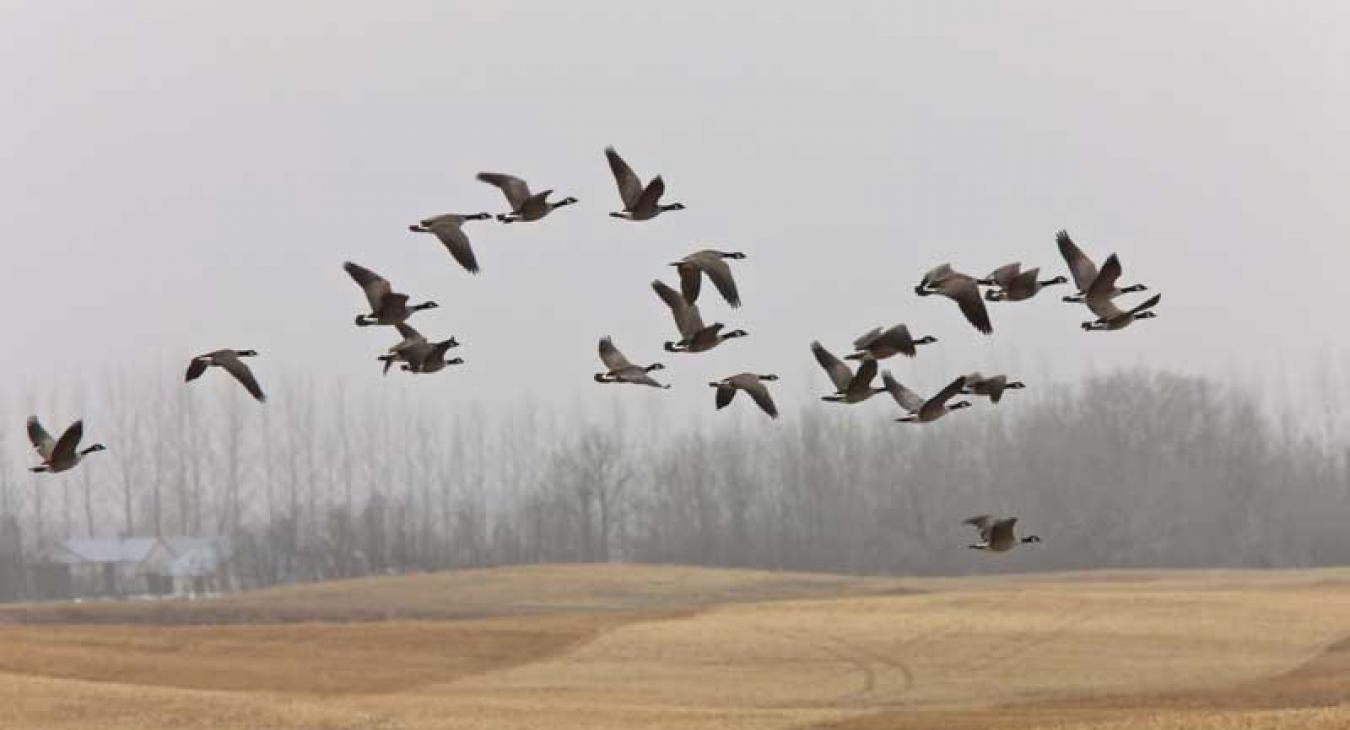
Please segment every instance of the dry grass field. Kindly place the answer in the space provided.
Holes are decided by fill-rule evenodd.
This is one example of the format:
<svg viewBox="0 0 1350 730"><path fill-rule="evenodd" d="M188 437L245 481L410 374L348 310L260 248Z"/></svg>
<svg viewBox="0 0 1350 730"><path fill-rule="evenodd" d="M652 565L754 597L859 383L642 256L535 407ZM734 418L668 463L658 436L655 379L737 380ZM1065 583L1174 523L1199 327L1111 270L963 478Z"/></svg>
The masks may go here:
<svg viewBox="0 0 1350 730"><path fill-rule="evenodd" d="M0 728L832 728L838 730L997 727L1124 730L1350 728L1350 570L1291 572L1123 572L960 579L871 579L775 573L609 565L529 567L350 581L256 592L213 601L30 607L0 610Z"/></svg>

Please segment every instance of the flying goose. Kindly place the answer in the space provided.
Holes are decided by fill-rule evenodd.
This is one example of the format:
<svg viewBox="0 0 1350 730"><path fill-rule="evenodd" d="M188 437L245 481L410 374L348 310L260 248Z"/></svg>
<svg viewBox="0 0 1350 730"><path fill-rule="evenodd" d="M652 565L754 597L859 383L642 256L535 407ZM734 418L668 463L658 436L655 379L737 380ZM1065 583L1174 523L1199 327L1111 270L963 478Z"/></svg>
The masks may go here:
<svg viewBox="0 0 1350 730"><path fill-rule="evenodd" d="M648 373L665 368L661 363L654 363L645 367L632 364L613 343L611 337L607 336L599 340L599 355L606 368L606 372L594 374L594 381L602 383L627 383L669 389L670 385L664 385L653 379Z"/></svg>
<svg viewBox="0 0 1350 730"><path fill-rule="evenodd" d="M576 198L569 196L556 202L548 202L547 198L554 191L546 190L532 195L525 180L506 174L487 172L481 172L476 176L479 181L492 185L501 190L511 207L511 213L497 215L497 219L503 223L536 221L546 216L554 209L578 202Z"/></svg>
<svg viewBox="0 0 1350 730"><path fill-rule="evenodd" d="M716 388L716 408L720 410L730 404L738 390L745 391L764 412L773 418L778 418L778 412L765 383L778 380L778 376L773 374L760 375L751 373L742 373L714 382L709 382L710 386Z"/></svg>
<svg viewBox="0 0 1350 730"><path fill-rule="evenodd" d="M872 383L877 373L877 360L869 358L864 359L858 367L856 374L842 361L823 347L819 341L812 341L811 349L817 361L829 376L836 389L836 394L823 396L822 400L830 402L859 403L880 392L886 392L886 388L873 388Z"/></svg>
<svg viewBox="0 0 1350 730"><path fill-rule="evenodd" d="M694 353L710 350L726 340L739 337L745 337L749 333L739 329L721 333L724 326L721 322L705 326L697 306L688 302L681 294L659 280L654 280L651 285L660 298L667 304L671 311L681 337L679 341L667 341L664 346L667 352L687 352Z"/></svg>
<svg viewBox="0 0 1350 730"><path fill-rule="evenodd" d="M919 286L915 288L916 293L921 296L940 294L957 303L968 322L983 334L991 334L993 330L984 301L981 298L977 280L971 276L953 271L945 264L925 275Z"/></svg>
<svg viewBox="0 0 1350 730"><path fill-rule="evenodd" d="M1006 288L1013 279L1021 273L1020 262L1014 262L999 267L985 277L977 281L980 285Z"/></svg>
<svg viewBox="0 0 1350 730"><path fill-rule="evenodd" d="M1087 292L1098 275L1098 270L1094 262L1084 254L1080 248L1073 242L1066 230L1059 230L1055 236L1059 249L1069 268L1078 293L1061 298L1066 302L1079 303L1084 302ZM1134 285L1119 289L1112 288L1110 298L1126 293L1133 293L1148 290L1145 285Z"/></svg>
<svg viewBox="0 0 1350 730"><path fill-rule="evenodd" d="M358 326L383 325L393 325L403 322L416 311L439 307L433 300L412 306L408 305L408 295L394 292L389 282L379 275L352 262L345 262L342 267L362 289L371 308L371 314L357 315L355 321Z"/></svg>
<svg viewBox="0 0 1350 730"><path fill-rule="evenodd" d="M257 352L250 349L242 350L222 349L194 357L190 360L186 373L185 382L190 382L198 378L210 367L221 367L234 377L258 402L265 402L266 398L263 392L250 369L241 358L257 356Z"/></svg>
<svg viewBox="0 0 1350 730"><path fill-rule="evenodd" d="M1039 280L1039 268L1034 268L1000 279L994 279L998 288L985 291L985 300L990 301L1007 301L1011 302L1028 300L1036 295L1043 287L1067 283L1068 279L1062 276L1056 276L1048 280Z"/></svg>
<svg viewBox="0 0 1350 730"><path fill-rule="evenodd" d="M969 545L968 548L996 552L1005 552L1022 543L1038 543L1042 541L1038 536L1030 535L1019 540L1015 537L1014 528L1017 518L1013 517L1000 520L996 520L989 515L977 515L964 520L963 524L974 526L979 532L981 542Z"/></svg>
<svg viewBox="0 0 1350 730"><path fill-rule="evenodd" d="M1085 331L1103 330L1118 330L1127 327L1136 320L1153 318L1158 315L1150 310L1160 302L1161 294L1156 294L1144 302L1129 310L1122 310L1114 304L1113 299L1117 290L1115 283L1122 271L1117 255L1112 254L1107 260L1086 294L1085 301L1087 306L1097 318L1094 322L1083 322L1082 326Z"/></svg>
<svg viewBox="0 0 1350 730"><path fill-rule="evenodd" d="M913 358L916 354L916 346L929 344L937 342L937 338L928 335L914 340L905 324L897 324L883 331L881 327L875 327L855 340L852 345L856 351L845 358L852 360L867 359L882 360L898 354Z"/></svg>
<svg viewBox="0 0 1350 730"><path fill-rule="evenodd" d="M621 158L613 147L609 146L604 150L611 170L615 178L624 207L622 212L610 212L612 217L635 221L649 220L666 211L682 210L686 207L679 202L663 205L658 202L664 192L665 187L662 177L658 175L644 188L640 179L626 162Z"/></svg>
<svg viewBox="0 0 1350 730"><path fill-rule="evenodd" d="M734 308L742 306L731 270L725 259L741 260L747 257L743 252L727 252L708 249L693 253L670 265L676 267L681 279L681 291L685 300L691 304L696 302L700 293L702 276L706 274L729 305Z"/></svg>
<svg viewBox="0 0 1350 730"><path fill-rule="evenodd" d="M987 396L992 403L999 403L1005 390L1022 389L1026 387L1024 383L1020 381L1009 382L1004 374L987 378L976 372L966 375L966 387L960 392L964 395Z"/></svg>
<svg viewBox="0 0 1350 730"><path fill-rule="evenodd" d="M406 323L399 323L394 325L404 339L389 349L388 354L376 358L384 363L383 373L387 374L394 361L403 361L402 370L414 373L435 373L450 365L459 365L464 363L463 358L445 359L445 355L448 350L460 345L454 337L438 342L430 342L418 331Z"/></svg>
<svg viewBox="0 0 1350 730"><path fill-rule="evenodd" d="M27 421L27 432L33 447L42 460L41 465L29 469L33 472L59 473L74 468L89 453L106 450L105 446L97 443L79 451L78 446L83 434L83 420L77 420L64 433L59 440L53 440L41 425L36 416L30 416Z"/></svg>
<svg viewBox="0 0 1350 730"><path fill-rule="evenodd" d="M446 248L451 255L463 268L471 273L478 273L480 269L468 238L462 228L464 222L472 220L484 220L492 218L492 214L484 212L475 214L443 214L424 219L417 224L409 226L409 231L434 234Z"/></svg>
<svg viewBox="0 0 1350 730"><path fill-rule="evenodd" d="M970 407L969 401L958 401L948 406L946 402L963 391L966 383L966 377L959 377L937 394L926 401L911 390L901 384L888 371L883 374L883 381L886 389L900 406L911 415L896 419L901 422L918 423L926 423L934 421L954 410Z"/></svg>

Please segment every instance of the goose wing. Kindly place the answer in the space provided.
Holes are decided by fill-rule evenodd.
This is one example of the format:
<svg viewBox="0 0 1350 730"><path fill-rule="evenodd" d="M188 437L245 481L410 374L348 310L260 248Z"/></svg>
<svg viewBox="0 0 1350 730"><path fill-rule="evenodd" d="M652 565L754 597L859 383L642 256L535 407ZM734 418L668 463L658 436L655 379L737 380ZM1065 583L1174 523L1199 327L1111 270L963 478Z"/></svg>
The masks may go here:
<svg viewBox="0 0 1350 730"><path fill-rule="evenodd" d="M352 262L345 262L342 267L349 275L362 289L367 298L372 311L379 311L384 299L392 293L390 282L372 271Z"/></svg>
<svg viewBox="0 0 1350 730"><path fill-rule="evenodd" d="M921 280L920 285L926 287L934 286L954 274L953 270L950 263L943 263L926 272Z"/></svg>
<svg viewBox="0 0 1350 730"><path fill-rule="evenodd" d="M611 145L604 150L612 173L616 181L625 210L631 211L637 208L638 204L644 193L643 187L640 179L626 162L619 155Z"/></svg>
<svg viewBox="0 0 1350 730"><path fill-rule="evenodd" d="M239 382L243 385L250 395L260 402L265 402L266 398L251 370L232 350L216 354L216 362L228 372Z"/></svg>
<svg viewBox="0 0 1350 730"><path fill-rule="evenodd" d="M30 416L27 420L27 434L36 453L45 461L50 461L57 443L42 426L36 416Z"/></svg>
<svg viewBox="0 0 1350 730"><path fill-rule="evenodd" d="M973 526L983 534L993 520L992 516L987 514L983 514L973 516L963 520L962 524Z"/></svg>
<svg viewBox="0 0 1350 730"><path fill-rule="evenodd" d="M704 328L700 313L696 306L688 302L676 291L661 281L657 280L652 282L652 287L660 297L670 308L681 336L686 340L691 338Z"/></svg>
<svg viewBox="0 0 1350 730"><path fill-rule="evenodd" d="M886 370L883 374L883 383L886 389L901 408L910 413L915 413L921 409L925 402L920 396L897 381L890 372Z"/></svg>
<svg viewBox="0 0 1350 730"><path fill-rule="evenodd" d="M83 425L82 420L77 420L67 429L56 443L51 454L50 461L54 463L69 462L76 458L76 451L83 434Z"/></svg>
<svg viewBox="0 0 1350 730"><path fill-rule="evenodd" d="M525 201L531 197L529 188L525 181L515 176L500 173L486 172L481 172L476 176L479 181L495 186L501 191L514 211L518 211Z"/></svg>
<svg viewBox="0 0 1350 730"><path fill-rule="evenodd" d="M922 408L926 410L943 407L949 399L957 395L964 389L967 381L965 376L960 376L950 383L946 387L923 404Z"/></svg>
<svg viewBox="0 0 1350 730"><path fill-rule="evenodd" d="M191 359L187 368L185 375L185 382L189 382L194 380L201 376L209 367L209 363L207 359L211 355L202 355Z"/></svg>
<svg viewBox="0 0 1350 730"><path fill-rule="evenodd" d="M1122 269L1118 256L1113 253L1104 263L1099 272L1086 291L1085 302L1089 309L1101 319L1105 320L1119 316L1124 313L1111 301L1116 289L1116 284Z"/></svg>
<svg viewBox="0 0 1350 730"><path fill-rule="evenodd" d="M613 343L611 337L607 336L599 339L599 354L600 358L610 373L635 367Z"/></svg>
<svg viewBox="0 0 1350 730"><path fill-rule="evenodd" d="M665 189L663 178L658 175L651 180L641 194L632 210L650 211L656 208L660 199L664 193Z"/></svg>
<svg viewBox="0 0 1350 730"><path fill-rule="evenodd" d="M1010 545L1015 542L1014 527L1018 519L1013 517L993 522L989 527L987 540L990 544L997 545Z"/></svg>
<svg viewBox="0 0 1350 730"><path fill-rule="evenodd" d="M707 274L719 292L732 308L741 306L738 290L729 264L720 254L710 251L703 251L688 257L691 263Z"/></svg>
<svg viewBox="0 0 1350 730"><path fill-rule="evenodd" d="M1159 293L1128 311L1130 315L1136 315L1157 305L1161 299L1161 293Z"/></svg>
<svg viewBox="0 0 1350 730"><path fill-rule="evenodd" d="M685 300L691 304L696 302L701 291L702 269L693 263L686 260L682 262L676 267L680 277L681 292Z"/></svg>
<svg viewBox="0 0 1350 730"><path fill-rule="evenodd" d="M883 331L881 327L875 327L857 338L852 343L855 350L865 350L879 339L882 335Z"/></svg>
<svg viewBox="0 0 1350 730"><path fill-rule="evenodd" d="M389 348L388 352L395 353L400 352L414 345L427 342L426 338L420 332L410 325L405 322L395 323L395 328L403 338L401 342Z"/></svg>
<svg viewBox="0 0 1350 730"><path fill-rule="evenodd" d="M908 357L914 357L916 354L915 343L906 325L904 324L898 324L885 331L881 337L882 341L891 346L901 353Z"/></svg>
<svg viewBox="0 0 1350 730"><path fill-rule="evenodd" d="M878 368L878 364L876 360L871 358L866 358L860 363L856 372L848 384L848 390L861 389L870 389L873 380L877 374Z"/></svg>
<svg viewBox="0 0 1350 730"><path fill-rule="evenodd" d="M423 225L436 236L452 256L463 268L471 273L478 273L480 269L478 264L469 239L462 228L463 217L446 215L423 221Z"/></svg>
<svg viewBox="0 0 1350 730"><path fill-rule="evenodd" d="M814 357L827 374L838 392L843 392L848 388L853 376L852 370L838 358L827 350L819 341L813 341L810 346Z"/></svg>
<svg viewBox="0 0 1350 730"><path fill-rule="evenodd" d="M724 382L716 388L716 408L719 410L725 407L731 403L738 389L729 383Z"/></svg>
<svg viewBox="0 0 1350 730"><path fill-rule="evenodd" d="M779 414L765 382L756 375L744 374L736 377L738 387L748 393L761 410L773 418L777 418Z"/></svg>
<svg viewBox="0 0 1350 730"><path fill-rule="evenodd" d="M1098 273L1097 267L1072 240L1066 230L1059 230L1056 235L1056 241L1060 252L1069 268L1076 287L1081 292L1086 292L1096 278Z"/></svg>
<svg viewBox="0 0 1350 730"><path fill-rule="evenodd" d="M962 313L971 325L984 334L991 334L993 330L984 301L980 295L979 289L975 281L967 277L949 277L941 282L939 286L943 294L957 303Z"/></svg>
<svg viewBox="0 0 1350 730"><path fill-rule="evenodd" d="M1018 276L1020 269L1020 262L1014 262L1000 267L991 272L986 278L1001 287L1006 288L1013 279Z"/></svg>

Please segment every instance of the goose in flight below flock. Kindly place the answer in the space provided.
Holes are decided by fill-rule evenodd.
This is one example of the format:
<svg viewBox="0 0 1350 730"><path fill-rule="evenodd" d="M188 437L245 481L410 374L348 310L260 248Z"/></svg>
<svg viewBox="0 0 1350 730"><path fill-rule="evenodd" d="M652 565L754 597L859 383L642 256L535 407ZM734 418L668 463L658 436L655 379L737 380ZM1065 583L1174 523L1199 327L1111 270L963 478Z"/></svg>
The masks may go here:
<svg viewBox="0 0 1350 730"><path fill-rule="evenodd" d="M371 314L357 315L355 321L358 326L385 325L393 325L404 322L414 312L439 307L433 300L412 306L408 305L408 295L394 292L389 282L379 275L352 262L345 262L343 268L362 289L371 308Z"/></svg>
<svg viewBox="0 0 1350 730"><path fill-rule="evenodd" d="M445 355L449 349L460 346L454 336L444 341L431 342L417 330L405 323L399 323L394 326L403 338L401 342L389 348L388 354L376 358L384 363L383 373L387 374L394 361L403 361L402 371L425 374L437 372L450 365L459 365L464 363L463 358L445 359Z"/></svg>
<svg viewBox="0 0 1350 730"><path fill-rule="evenodd" d="M250 349L239 350L229 349L221 349L192 358L189 363L185 377L185 382L190 382L198 378L210 367L220 367L232 375L258 402L265 402L266 398L254 375L242 358L257 356L257 352Z"/></svg>
<svg viewBox="0 0 1350 730"><path fill-rule="evenodd" d="M700 293L702 277L706 275L729 305L734 308L742 306L738 291L730 266L726 263L727 259L738 260L745 259L746 255L741 252L727 252L708 249L693 253L670 265L676 267L681 279L681 292L685 300L691 304L696 303Z"/></svg>
<svg viewBox="0 0 1350 730"><path fill-rule="evenodd" d="M1157 317L1156 312L1149 311L1161 301L1161 294L1156 294L1144 302L1128 310L1122 310L1114 304L1113 299L1117 290L1115 283L1121 272L1121 266L1117 254L1112 254L1104 264L1100 272L1089 289L1085 299L1086 306L1098 317L1095 321L1081 323L1084 331L1112 331L1125 328L1137 320Z"/></svg>
<svg viewBox="0 0 1350 730"><path fill-rule="evenodd" d="M948 264L943 264L926 274L915 289L916 294L921 296L942 295L957 303L962 313L970 324L983 334L991 334L993 330L985 304L980 294L978 282L974 277L954 271Z"/></svg>
<svg viewBox="0 0 1350 730"><path fill-rule="evenodd" d="M669 389L669 385L661 384L650 376L650 372L665 368L661 363L654 363L644 367L633 364L613 343L611 337L607 336L600 339L598 348L600 358L606 368L606 372L594 374L594 381L601 383L627 383Z"/></svg>
<svg viewBox="0 0 1350 730"><path fill-rule="evenodd" d="M417 224L409 226L410 232L431 233L437 237L451 255L463 268L471 273L478 273L480 269L468 238L463 229L463 223L473 220L485 220L493 217L490 213L483 212L475 214L444 214L424 219Z"/></svg>
<svg viewBox="0 0 1350 730"><path fill-rule="evenodd" d="M476 176L479 181L492 185L501 190L511 207L511 212L497 215L497 219L503 223L536 221L543 218L555 209L578 202L576 198L569 196L556 202L546 200L553 191L547 190L532 194L526 182L520 178L505 174L488 172L481 172Z"/></svg>
<svg viewBox="0 0 1350 730"><path fill-rule="evenodd" d="M951 411L970 407L970 402L962 400L947 406L947 401L959 394L965 388L966 380L965 376L959 377L932 398L925 400L909 389L901 384L888 371L883 374L883 383L894 399L909 415L895 420L900 422L915 423L927 423L937 420Z"/></svg>
<svg viewBox="0 0 1350 730"><path fill-rule="evenodd" d="M666 351L698 353L712 349L726 340L745 336L749 333L739 329L721 333L724 326L721 322L705 326L697 306L688 302L681 294L659 280L654 280L651 285L658 295L669 307L681 337L678 341L667 341L664 346Z"/></svg>
<svg viewBox="0 0 1350 730"><path fill-rule="evenodd" d="M730 404L738 390L746 392L762 410L772 418L778 418L778 411L765 383L778 380L778 376L773 374L760 375L751 373L742 373L708 384L716 389L716 408L720 410Z"/></svg>
<svg viewBox="0 0 1350 730"><path fill-rule="evenodd" d="M876 359L866 358L859 364L856 374L841 360L831 353L819 341L812 341L811 349L817 361L825 371L836 388L836 394L822 396L822 400L829 402L837 402L850 404L861 403L877 393L886 392L886 388L873 388L872 383L877 373L878 365Z"/></svg>
<svg viewBox="0 0 1350 730"><path fill-rule="evenodd" d="M1064 302L1083 303L1092 284L1098 276L1098 270L1094 262L1084 254L1080 248L1075 244L1065 230L1060 230L1056 235L1057 245L1070 270L1074 283L1078 290L1076 294L1063 297ZM1148 288L1143 285L1134 285L1118 289L1114 287L1114 282L1109 294L1109 299L1124 294L1144 291Z"/></svg>
<svg viewBox="0 0 1350 730"><path fill-rule="evenodd" d="M57 473L69 470L78 465L86 454L107 450L102 444L96 443L85 449L79 451L78 446L83 434L83 420L76 420L63 434L59 440L54 440L44 429L36 416L30 416L27 421L27 433L34 449L42 460L41 465L29 469L33 472Z"/></svg>
<svg viewBox="0 0 1350 730"><path fill-rule="evenodd" d="M611 212L609 216L634 221L649 220L666 211L682 210L686 207L680 203L660 204L659 201L665 190L664 182L660 175L653 178L644 189L640 179L626 162L619 155L611 145L604 150L611 170L615 178L624 208L622 212Z"/></svg>
<svg viewBox="0 0 1350 730"><path fill-rule="evenodd" d="M1005 552L1020 544L1038 543L1042 540L1037 535L1030 535L1019 540L1015 537L1014 528L1017 518L1013 517L1000 520L996 520L989 515L978 515L965 519L962 523L973 526L979 531L980 543L969 544L968 548L994 552Z"/></svg>
<svg viewBox="0 0 1350 730"><path fill-rule="evenodd" d="M851 360L871 359L880 360L899 354L915 358L917 345L933 344L939 340L929 335L914 340L905 324L898 324L883 331L881 327L875 327L855 340L852 345L856 351L845 358Z"/></svg>
<svg viewBox="0 0 1350 730"><path fill-rule="evenodd" d="M1025 389L1025 384L1021 381L1008 381L1006 375L999 375L987 378L976 372L966 376L966 387L960 392L964 395L974 395L988 397L992 403L999 403L1006 389L1007 390Z"/></svg>

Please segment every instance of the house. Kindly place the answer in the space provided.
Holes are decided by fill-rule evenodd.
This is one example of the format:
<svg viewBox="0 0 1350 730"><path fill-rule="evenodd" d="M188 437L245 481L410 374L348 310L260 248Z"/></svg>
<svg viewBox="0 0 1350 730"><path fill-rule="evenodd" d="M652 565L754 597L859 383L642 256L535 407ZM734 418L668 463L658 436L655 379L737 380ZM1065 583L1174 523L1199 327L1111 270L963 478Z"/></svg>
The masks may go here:
<svg viewBox="0 0 1350 730"><path fill-rule="evenodd" d="M131 538L70 538L47 551L34 571L44 575L44 598L103 597L137 595L163 596L172 594L185 596L230 590L226 568L230 542L222 538L166 537L135 537Z"/></svg>

